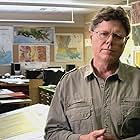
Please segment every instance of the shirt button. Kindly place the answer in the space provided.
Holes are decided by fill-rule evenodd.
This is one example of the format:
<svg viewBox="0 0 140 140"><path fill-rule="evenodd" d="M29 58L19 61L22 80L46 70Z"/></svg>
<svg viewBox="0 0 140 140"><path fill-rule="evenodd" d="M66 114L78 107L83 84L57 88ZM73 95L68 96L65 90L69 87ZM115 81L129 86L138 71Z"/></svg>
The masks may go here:
<svg viewBox="0 0 140 140"><path fill-rule="evenodd" d="M104 105L104 108L107 108L108 106L108 104L106 102Z"/></svg>
<svg viewBox="0 0 140 140"><path fill-rule="evenodd" d="M86 118L88 115L88 113L84 114L83 113L83 118Z"/></svg>
<svg viewBox="0 0 140 140"><path fill-rule="evenodd" d="M86 116L86 114L85 114L82 115L84 119Z"/></svg>
<svg viewBox="0 0 140 140"><path fill-rule="evenodd" d="M105 128L108 128L108 124L105 124Z"/></svg>
<svg viewBox="0 0 140 140"><path fill-rule="evenodd" d="M101 84L101 88L104 88L104 84Z"/></svg>

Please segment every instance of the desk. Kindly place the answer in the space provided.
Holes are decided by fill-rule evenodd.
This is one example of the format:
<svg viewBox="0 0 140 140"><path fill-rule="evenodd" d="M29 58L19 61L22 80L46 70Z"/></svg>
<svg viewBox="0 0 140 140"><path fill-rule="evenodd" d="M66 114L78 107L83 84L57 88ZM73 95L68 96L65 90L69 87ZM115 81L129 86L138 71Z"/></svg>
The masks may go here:
<svg viewBox="0 0 140 140"><path fill-rule="evenodd" d="M29 79L0 79L0 89L8 89L13 91L16 92L22 91L23 92L27 95L29 95Z"/></svg>
<svg viewBox="0 0 140 140"><path fill-rule="evenodd" d="M39 96L40 96L39 92L39 88L38 87L42 85L44 84L42 83L44 83L42 79L29 79L31 80L27 79L0 79L0 89L4 89L5 88L13 91L16 92L22 91L24 93L29 96L32 101L31 100L31 104L34 104L39 103Z"/></svg>
<svg viewBox="0 0 140 140"><path fill-rule="evenodd" d="M29 80L25 79L24 80L20 79L0 79L0 89L8 89L14 92L22 92L28 96L29 96ZM1 107L0 113L4 113L5 112L14 110L19 108L24 107L28 105L30 105L31 101L31 99L29 98L25 99L0 99L0 109ZM27 83L24 83L25 82Z"/></svg>
<svg viewBox="0 0 140 140"><path fill-rule="evenodd" d="M0 100L0 113L3 113L14 110L27 106L29 106L31 102L31 99L9 99L7 100Z"/></svg>

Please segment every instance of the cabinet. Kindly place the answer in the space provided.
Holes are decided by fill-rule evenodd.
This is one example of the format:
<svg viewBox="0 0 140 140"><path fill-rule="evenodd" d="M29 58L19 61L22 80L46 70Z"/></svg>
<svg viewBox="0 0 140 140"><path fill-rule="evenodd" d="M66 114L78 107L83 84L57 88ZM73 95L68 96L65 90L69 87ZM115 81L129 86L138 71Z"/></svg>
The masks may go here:
<svg viewBox="0 0 140 140"><path fill-rule="evenodd" d="M0 83L0 89L7 89L11 90L15 92L17 92L21 91L27 95L29 95L29 83L22 84L10 83Z"/></svg>
<svg viewBox="0 0 140 140"><path fill-rule="evenodd" d="M14 110L25 106L30 105L31 99L29 98L25 98L27 99L1 99L0 104L1 102L0 106L1 110L0 108L0 113L4 113L5 112ZM8 89L15 92L21 92L21 91L25 94L29 96L29 84L27 83L23 84L9 83L1 82L0 85L0 89Z"/></svg>
<svg viewBox="0 0 140 140"><path fill-rule="evenodd" d="M43 83L44 83L42 79L30 79L29 86L29 97L30 97L32 101L31 104L35 104L40 102L40 95L39 86L43 85Z"/></svg>

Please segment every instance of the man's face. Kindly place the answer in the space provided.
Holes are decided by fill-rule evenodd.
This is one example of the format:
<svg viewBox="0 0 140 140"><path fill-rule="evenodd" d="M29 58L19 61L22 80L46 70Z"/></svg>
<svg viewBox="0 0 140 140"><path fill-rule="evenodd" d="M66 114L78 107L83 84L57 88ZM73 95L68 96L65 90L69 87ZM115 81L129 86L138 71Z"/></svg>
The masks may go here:
<svg viewBox="0 0 140 140"><path fill-rule="evenodd" d="M125 37L126 35L125 30L121 23L119 21L115 20L110 20L112 21L104 21L98 24L98 26L92 31L90 36L91 38L92 48L93 50L94 60L99 61L107 62L112 63L117 62L119 59L124 49L126 43L126 39Z"/></svg>

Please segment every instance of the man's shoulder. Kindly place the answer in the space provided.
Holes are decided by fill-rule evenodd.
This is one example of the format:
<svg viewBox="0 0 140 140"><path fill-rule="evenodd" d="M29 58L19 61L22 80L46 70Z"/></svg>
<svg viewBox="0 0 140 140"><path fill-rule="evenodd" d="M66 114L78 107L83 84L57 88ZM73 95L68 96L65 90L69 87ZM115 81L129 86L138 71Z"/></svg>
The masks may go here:
<svg viewBox="0 0 140 140"><path fill-rule="evenodd" d="M75 68L69 71L66 71L64 75L62 76L60 80L61 80L68 76L72 73L78 70L76 69L78 68Z"/></svg>
<svg viewBox="0 0 140 140"><path fill-rule="evenodd" d="M77 70L79 68L74 68L70 70L65 73L67 74L71 73Z"/></svg>
<svg viewBox="0 0 140 140"><path fill-rule="evenodd" d="M135 73L140 73L140 68L135 66L130 65L122 63L122 66L125 72L130 73L128 72L132 73L130 72L137 74Z"/></svg>
<svg viewBox="0 0 140 140"><path fill-rule="evenodd" d="M123 63L121 63L122 66L128 69L133 69L137 70L140 69L140 68L139 68L135 66Z"/></svg>
<svg viewBox="0 0 140 140"><path fill-rule="evenodd" d="M75 68L67 72L62 76L61 80L65 78L74 78L78 77L83 76L86 69L86 65L84 66L80 66L82 67Z"/></svg>

